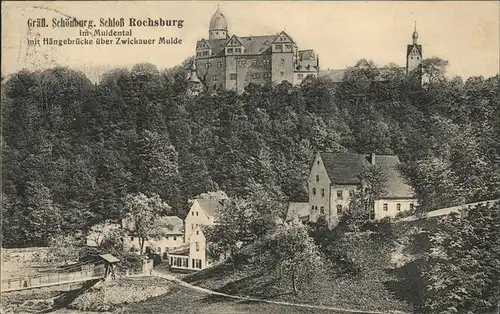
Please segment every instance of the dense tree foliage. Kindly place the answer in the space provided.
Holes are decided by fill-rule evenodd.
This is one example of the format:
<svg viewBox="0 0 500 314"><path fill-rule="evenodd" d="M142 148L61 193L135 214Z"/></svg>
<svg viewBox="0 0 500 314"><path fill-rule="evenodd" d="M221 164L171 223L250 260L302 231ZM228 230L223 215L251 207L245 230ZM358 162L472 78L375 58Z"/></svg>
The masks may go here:
<svg viewBox="0 0 500 314"><path fill-rule="evenodd" d="M404 163L403 170L420 197L425 210L443 205L494 197L500 193L500 133L499 76L490 78L474 77L464 82L459 78L445 79L443 75L446 61L430 60L425 70L434 78L422 86L393 64L380 69L370 61L362 60L348 70L342 83L308 77L299 87L286 83L265 86L249 85L242 95L229 91L187 97L186 69L182 67L160 72L151 64L139 64L130 69L117 69L104 74L99 85L94 85L81 73L65 68L55 68L40 72L21 71L2 81L2 233L4 246L47 245L52 236L80 229L85 232L93 225L106 220L117 221L126 214L125 195L132 194L157 195L172 207L171 213L183 218L187 210L187 200L202 193L223 190L231 197L249 198L257 186L274 201L303 201L307 197L305 186L310 161L315 151L347 149L361 153L398 154Z"/></svg>

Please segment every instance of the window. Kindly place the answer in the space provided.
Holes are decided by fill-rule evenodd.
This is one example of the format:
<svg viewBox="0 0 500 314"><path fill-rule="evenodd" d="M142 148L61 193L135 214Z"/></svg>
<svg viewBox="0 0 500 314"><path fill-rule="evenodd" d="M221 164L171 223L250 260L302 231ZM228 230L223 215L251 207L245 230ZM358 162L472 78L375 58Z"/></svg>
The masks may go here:
<svg viewBox="0 0 500 314"><path fill-rule="evenodd" d="M319 175L316 175L316 181L319 182Z"/></svg>
<svg viewBox="0 0 500 314"><path fill-rule="evenodd" d="M321 206L320 209L320 214L324 214L324 206Z"/></svg>
<svg viewBox="0 0 500 314"><path fill-rule="evenodd" d="M337 207L337 214L341 214L342 212L342 205L337 205L336 209Z"/></svg>
<svg viewBox="0 0 500 314"><path fill-rule="evenodd" d="M311 206L311 211L314 211L314 206Z"/></svg>
<svg viewBox="0 0 500 314"><path fill-rule="evenodd" d="M285 60L284 58L281 58L281 63L284 64Z"/></svg>
<svg viewBox="0 0 500 314"><path fill-rule="evenodd" d="M197 259L196 262L196 268L201 269L202 267L201 263L201 259Z"/></svg>
<svg viewBox="0 0 500 314"><path fill-rule="evenodd" d="M222 67L222 62L218 62L217 65L218 67Z"/></svg>
<svg viewBox="0 0 500 314"><path fill-rule="evenodd" d="M383 211L388 211L388 204L384 203L383 206Z"/></svg>
<svg viewBox="0 0 500 314"><path fill-rule="evenodd" d="M313 188L312 191L313 195L316 195L316 188Z"/></svg>
<svg viewBox="0 0 500 314"><path fill-rule="evenodd" d="M203 56L208 56L208 51L204 51L203 54Z"/></svg>
<svg viewBox="0 0 500 314"><path fill-rule="evenodd" d="M414 209L414 204L412 203L410 203L410 210L413 211Z"/></svg>
<svg viewBox="0 0 500 314"><path fill-rule="evenodd" d="M286 49L291 49L291 44L287 44L285 45Z"/></svg>
<svg viewBox="0 0 500 314"><path fill-rule="evenodd" d="M230 73L230 80L236 80L237 78L237 77L236 73Z"/></svg>
<svg viewBox="0 0 500 314"><path fill-rule="evenodd" d="M192 226L192 230L194 230L194 224L190 225Z"/></svg>
<svg viewBox="0 0 500 314"><path fill-rule="evenodd" d="M195 268L195 259L192 259L192 268Z"/></svg>
<svg viewBox="0 0 500 314"><path fill-rule="evenodd" d="M196 251L199 251L199 242L197 242L195 243L196 247Z"/></svg>
<svg viewBox="0 0 500 314"><path fill-rule="evenodd" d="M264 66L268 66L269 64L269 60L263 60L262 63Z"/></svg>
<svg viewBox="0 0 500 314"><path fill-rule="evenodd" d="M196 234L197 235L199 235L199 231L197 229Z"/></svg>
<svg viewBox="0 0 500 314"><path fill-rule="evenodd" d="M235 53L236 53L240 54L241 52L241 48L235 48Z"/></svg>
<svg viewBox="0 0 500 314"><path fill-rule="evenodd" d="M166 240L169 240L169 236L166 236Z"/></svg>
<svg viewBox="0 0 500 314"><path fill-rule="evenodd" d="M213 84L212 88L214 89L212 90L217 90L217 84Z"/></svg>
<svg viewBox="0 0 500 314"><path fill-rule="evenodd" d="M173 240L176 241L177 239L176 235L175 237L174 235Z"/></svg>
<svg viewBox="0 0 500 314"><path fill-rule="evenodd" d="M260 77L260 73L253 73L252 76L254 79L259 79Z"/></svg>
<svg viewBox="0 0 500 314"><path fill-rule="evenodd" d="M229 53L233 53L233 48L227 48L227 52Z"/></svg>
<svg viewBox="0 0 500 314"><path fill-rule="evenodd" d="M188 267L188 258L183 258L183 267Z"/></svg>
<svg viewBox="0 0 500 314"><path fill-rule="evenodd" d="M195 214L193 210L192 215L193 217Z"/></svg>
<svg viewBox="0 0 500 314"><path fill-rule="evenodd" d="M207 69L210 67L210 63L206 63L205 66L206 70Z"/></svg>
<svg viewBox="0 0 500 314"><path fill-rule="evenodd" d="M134 241L134 237L131 237L130 240L133 241Z"/></svg>
<svg viewBox="0 0 500 314"><path fill-rule="evenodd" d="M316 207L315 205L315 211L319 210L318 209L317 205Z"/></svg>
<svg viewBox="0 0 500 314"><path fill-rule="evenodd" d="M219 77L217 76L219 75L213 75L212 79L213 81L217 81Z"/></svg>
<svg viewBox="0 0 500 314"><path fill-rule="evenodd" d="M197 52L197 56L201 56L201 52Z"/></svg>
<svg viewBox="0 0 500 314"><path fill-rule="evenodd" d="M419 60L419 57L416 57L417 60Z"/></svg>
<svg viewBox="0 0 500 314"><path fill-rule="evenodd" d="M325 190L323 189L321 189L321 196L324 197L325 195Z"/></svg>
<svg viewBox="0 0 500 314"><path fill-rule="evenodd" d="M161 249L162 248L158 247L156 248L156 252L161 253Z"/></svg>
<svg viewBox="0 0 500 314"><path fill-rule="evenodd" d="M173 257L170 257L170 265L174 264L173 263Z"/></svg>
<svg viewBox="0 0 500 314"><path fill-rule="evenodd" d="M282 77L284 76L284 72L282 70L280 73L281 78Z"/></svg>
<svg viewBox="0 0 500 314"><path fill-rule="evenodd" d="M318 159L317 164L318 166L320 163Z"/></svg>
<svg viewBox="0 0 500 314"><path fill-rule="evenodd" d="M338 190L337 193L337 197L338 199L342 199L343 197L343 191L342 190Z"/></svg>
<svg viewBox="0 0 500 314"><path fill-rule="evenodd" d="M299 80L302 80L303 78L303 74L298 74L297 76Z"/></svg>
<svg viewBox="0 0 500 314"><path fill-rule="evenodd" d="M397 206L397 211L401 211L401 204L398 203Z"/></svg>
<svg viewBox="0 0 500 314"><path fill-rule="evenodd" d="M282 48L282 46L280 45L275 45L275 49L277 50L281 50Z"/></svg>
<svg viewBox="0 0 500 314"><path fill-rule="evenodd" d="M350 190L349 193L349 197L352 198L354 197L354 190Z"/></svg>
<svg viewBox="0 0 500 314"><path fill-rule="evenodd" d="M198 216L198 212L196 212L196 216Z"/></svg>
<svg viewBox="0 0 500 314"><path fill-rule="evenodd" d="M257 60L253 60L253 65L257 65Z"/></svg>
<svg viewBox="0 0 500 314"><path fill-rule="evenodd" d="M246 63L246 60L240 60L239 59L238 64L243 65L247 64Z"/></svg>
<svg viewBox="0 0 500 314"><path fill-rule="evenodd" d="M413 61L413 56L411 58Z"/></svg>
<svg viewBox="0 0 500 314"><path fill-rule="evenodd" d="M264 73L263 76L265 78L271 78L271 73Z"/></svg>

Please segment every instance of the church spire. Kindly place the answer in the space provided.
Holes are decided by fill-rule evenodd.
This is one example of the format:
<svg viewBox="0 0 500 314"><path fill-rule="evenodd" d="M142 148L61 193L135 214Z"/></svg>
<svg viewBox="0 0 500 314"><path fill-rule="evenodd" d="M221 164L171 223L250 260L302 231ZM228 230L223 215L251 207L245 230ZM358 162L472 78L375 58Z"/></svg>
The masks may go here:
<svg viewBox="0 0 500 314"><path fill-rule="evenodd" d="M418 38L418 34L417 30L416 21L414 23L414 31L412 35L413 43L415 45L417 44Z"/></svg>

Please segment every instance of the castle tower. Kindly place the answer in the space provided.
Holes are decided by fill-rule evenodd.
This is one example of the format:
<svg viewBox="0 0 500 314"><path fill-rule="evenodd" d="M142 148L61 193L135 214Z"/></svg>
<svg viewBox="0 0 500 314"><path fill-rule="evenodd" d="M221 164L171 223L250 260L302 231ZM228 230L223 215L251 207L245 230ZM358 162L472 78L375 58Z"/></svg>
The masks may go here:
<svg viewBox="0 0 500 314"><path fill-rule="evenodd" d="M412 35L412 44L407 46L406 63L406 70L407 74L415 73L415 71L419 71L417 74L421 75L422 55L422 46L418 44L418 33L416 29L416 20L415 22L414 31Z"/></svg>
<svg viewBox="0 0 500 314"><path fill-rule="evenodd" d="M209 26L209 38L210 40L217 39L224 39L228 37L227 22L226 18L225 17L220 11L219 7L217 7L217 10L212 17Z"/></svg>
<svg viewBox="0 0 500 314"><path fill-rule="evenodd" d="M192 95L196 95L200 93L203 89L203 85L199 79L196 73L197 72L196 67L196 62L194 59L191 64L190 71L190 72L187 79L188 83L188 94Z"/></svg>

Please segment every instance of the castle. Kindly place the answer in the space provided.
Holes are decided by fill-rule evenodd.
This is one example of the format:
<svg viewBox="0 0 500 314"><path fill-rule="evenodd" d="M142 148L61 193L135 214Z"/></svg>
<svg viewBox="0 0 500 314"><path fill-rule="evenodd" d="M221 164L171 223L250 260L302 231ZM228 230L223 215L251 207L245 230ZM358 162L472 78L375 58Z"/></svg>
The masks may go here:
<svg viewBox="0 0 500 314"><path fill-rule="evenodd" d="M345 69L320 71L319 58L313 49L299 50L298 46L291 36L284 31L273 35L266 35L241 37L234 35L229 35L227 20L218 7L210 22L208 38L199 40L196 45L196 56L188 76L188 81L192 89L198 90L201 83L210 93L219 89L235 90L240 94L249 83L259 84L289 82L295 85L301 83L303 79L309 75L316 76L329 76L335 82L341 81ZM407 47L406 62L406 73L408 74L421 69L422 57L422 46L417 44L418 36L415 25L415 29L412 35L413 43Z"/></svg>

